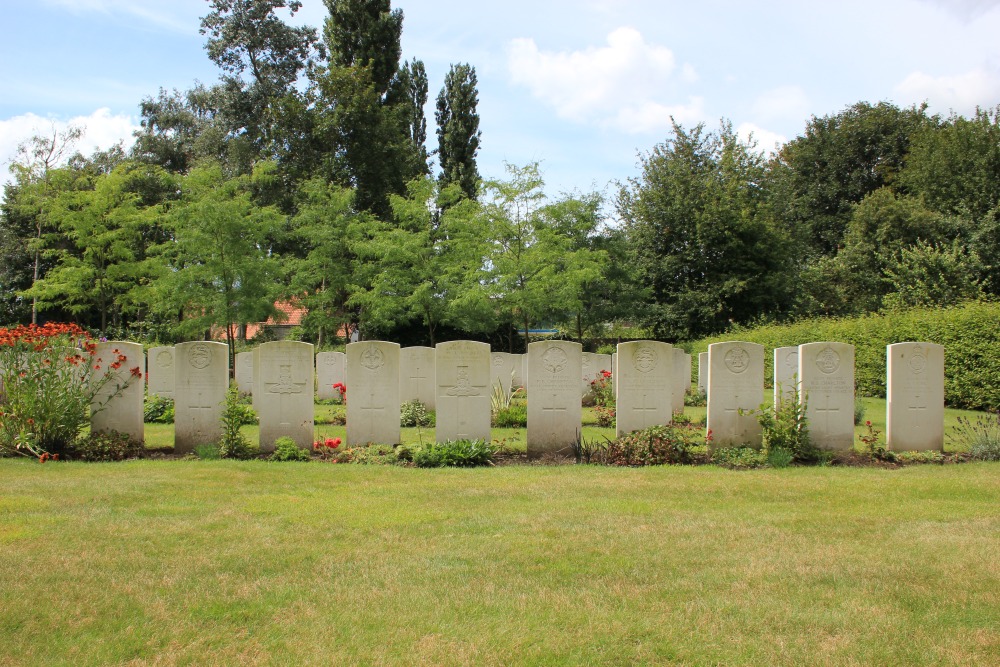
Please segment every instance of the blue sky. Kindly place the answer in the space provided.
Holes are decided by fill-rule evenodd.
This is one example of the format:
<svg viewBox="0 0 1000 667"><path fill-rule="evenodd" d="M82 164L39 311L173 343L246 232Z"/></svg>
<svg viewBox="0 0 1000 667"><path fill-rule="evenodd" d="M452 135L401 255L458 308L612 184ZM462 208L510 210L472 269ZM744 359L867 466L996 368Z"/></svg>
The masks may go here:
<svg viewBox="0 0 1000 667"><path fill-rule="evenodd" d="M548 0L491 2L449 0L395 0L392 7L404 10L403 57L423 59L429 74L431 106L450 64L467 61L476 68L479 81L482 142L479 165L485 177L503 177L505 163L541 162L549 193L613 189L613 183L636 175L637 154L668 138L671 115L686 127L703 121L713 128L725 117L743 134L753 132L763 150L801 134L809 116L832 114L855 102L887 100L903 105L928 101L932 112L971 114L977 105L994 108L1000 101L1000 0L844 0L834 3L763 1ZM215 82L219 73L206 57L198 20L209 7L205 0L3 0L0 4L0 163L10 161L20 140L71 122L87 126L87 134L79 147L86 152L129 138L138 121L138 103L159 90ZM308 0L292 22L320 27L327 12L322 0ZM437 146L431 126L428 148Z"/></svg>

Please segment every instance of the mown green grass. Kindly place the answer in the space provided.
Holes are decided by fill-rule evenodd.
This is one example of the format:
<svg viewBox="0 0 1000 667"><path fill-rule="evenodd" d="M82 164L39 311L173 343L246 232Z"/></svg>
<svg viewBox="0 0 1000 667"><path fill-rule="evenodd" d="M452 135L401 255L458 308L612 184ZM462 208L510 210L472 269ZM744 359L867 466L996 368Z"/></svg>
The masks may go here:
<svg viewBox="0 0 1000 667"><path fill-rule="evenodd" d="M756 665L999 664L1000 641L1000 463L910 467L898 470L813 468L735 472L712 467L626 469L579 466L522 466L466 470L427 470L343 465L216 461L140 461L115 464L41 463L0 459L0 665L214 664L567 665L696 664Z"/></svg>

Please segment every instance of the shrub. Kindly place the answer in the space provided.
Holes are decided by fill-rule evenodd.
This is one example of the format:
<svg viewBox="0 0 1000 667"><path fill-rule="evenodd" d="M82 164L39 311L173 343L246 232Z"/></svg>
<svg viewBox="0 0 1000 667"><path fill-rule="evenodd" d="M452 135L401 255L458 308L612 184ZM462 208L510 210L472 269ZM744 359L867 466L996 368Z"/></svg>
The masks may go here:
<svg viewBox="0 0 1000 667"><path fill-rule="evenodd" d="M527 426L527 406L523 403L512 403L509 406L498 411L493 416L492 425L497 428L522 428Z"/></svg>
<svg viewBox="0 0 1000 667"><path fill-rule="evenodd" d="M100 462L119 461L139 457L145 452L142 444L131 439L128 435L113 430L107 432L91 433L74 441L70 448L69 455L75 459L91 462Z"/></svg>
<svg viewBox="0 0 1000 667"><path fill-rule="evenodd" d="M0 455L19 455L39 457L44 454L67 454L89 424L92 412L98 412L132 383L143 379L142 369L138 366L120 371L127 358L116 350L114 358L102 359L96 356L97 346L86 332L76 325L51 323L41 326L19 326L12 329L0 328L0 383L4 387L0 399Z"/></svg>
<svg viewBox="0 0 1000 667"><path fill-rule="evenodd" d="M222 416L223 434L219 446L220 455L224 458L243 459L251 459L258 455L258 448L250 442L242 433L240 429L252 417L256 421L256 416L251 407L248 414L246 405L242 404L237 387L233 384L227 392Z"/></svg>
<svg viewBox="0 0 1000 667"><path fill-rule="evenodd" d="M423 403L416 399L402 403L400 413L400 425L403 427L428 427L435 425L435 416L433 412L429 411Z"/></svg>
<svg viewBox="0 0 1000 667"><path fill-rule="evenodd" d="M747 446L721 448L713 451L711 455L711 461L716 464L725 467L738 469L757 468L762 466L768 463L768 453L762 450Z"/></svg>
<svg viewBox="0 0 1000 667"><path fill-rule="evenodd" d="M953 427L953 432L949 435L949 439L959 446L967 449L971 458L986 461L1000 461L1000 410L995 414L979 417L974 421L966 417L959 417L957 426Z"/></svg>
<svg viewBox="0 0 1000 667"><path fill-rule="evenodd" d="M946 349L945 401L949 406L977 410L1000 409L1000 356L994 353L1000 346L1000 327L995 326L1000 317L1000 303L973 302L945 308L922 308L838 319L833 318L804 320L790 325L772 325L748 329L735 329L728 334L699 341L692 346L692 352L705 352L709 343L736 339L763 344L769 351L779 347L818 341L840 341L856 345L856 385L860 396L886 396L886 345L904 341L926 341L943 345ZM772 377L773 354L765 354L765 378Z"/></svg>
<svg viewBox="0 0 1000 667"><path fill-rule="evenodd" d="M853 417L855 426L862 424L865 420L864 419L866 411L866 407L863 401L860 397L856 397L854 404Z"/></svg>
<svg viewBox="0 0 1000 667"><path fill-rule="evenodd" d="M791 394L781 391L779 386L779 401L772 407L763 404L753 412L762 428L762 449L769 458L774 451L785 451L794 460L805 462L818 461L821 452L811 441L809 436L808 421L806 415L807 401L801 401L797 385ZM776 455L778 462L786 456Z"/></svg>
<svg viewBox="0 0 1000 667"><path fill-rule="evenodd" d="M276 462L301 461L309 461L310 457L309 452L299 447L293 439L286 436L276 438L274 451L268 459Z"/></svg>
<svg viewBox="0 0 1000 667"><path fill-rule="evenodd" d="M599 376L590 382L590 394L593 398L594 405L599 407L614 408L616 404L613 388L613 377L611 371L601 370Z"/></svg>
<svg viewBox="0 0 1000 667"><path fill-rule="evenodd" d="M145 399L144 408L144 423L157 423L170 424L174 423L175 411L175 405L173 399L156 395L147 395Z"/></svg>
<svg viewBox="0 0 1000 667"><path fill-rule="evenodd" d="M886 445L881 439L881 431L874 428L871 421L865 421L866 430L858 436L862 446L862 452L874 460L885 460L892 461L896 458L893 452L888 451Z"/></svg>
<svg viewBox="0 0 1000 667"><path fill-rule="evenodd" d="M705 438L701 429L689 424L669 424L656 426L630 433L608 442L606 447L594 457L594 461L610 465L637 466L672 464L688 464L703 460L707 452Z"/></svg>
<svg viewBox="0 0 1000 667"><path fill-rule="evenodd" d="M943 453L935 450L929 450L927 451L906 451L895 453L894 457L899 463L908 464L914 463L917 464L924 464L935 463L940 464L945 462L945 457Z"/></svg>
<svg viewBox="0 0 1000 667"><path fill-rule="evenodd" d="M594 415L597 426L604 428L607 428L615 426L616 414L616 409L613 407L596 406L594 409Z"/></svg>
<svg viewBox="0 0 1000 667"><path fill-rule="evenodd" d="M442 467L473 467L493 464L493 457L496 452L495 446L483 440L475 440L462 439L441 443L429 443L412 451L412 461L419 468Z"/></svg>
<svg viewBox="0 0 1000 667"><path fill-rule="evenodd" d="M684 398L684 405L690 407L703 407L707 406L707 393L695 387L686 392Z"/></svg>
<svg viewBox="0 0 1000 667"><path fill-rule="evenodd" d="M332 456L332 463L351 463L365 465L393 465L399 463L400 459L397 454L397 449L390 445L375 443L337 450Z"/></svg>

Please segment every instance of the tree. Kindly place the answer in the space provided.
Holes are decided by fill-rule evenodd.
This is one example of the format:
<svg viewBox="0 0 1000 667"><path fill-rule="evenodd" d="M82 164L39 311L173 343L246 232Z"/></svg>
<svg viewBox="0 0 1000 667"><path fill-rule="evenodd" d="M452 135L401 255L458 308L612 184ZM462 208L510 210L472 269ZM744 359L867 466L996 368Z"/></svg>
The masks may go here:
<svg viewBox="0 0 1000 667"><path fill-rule="evenodd" d="M441 168L440 180L443 184L458 183L469 199L476 199L480 179L476 159L480 143L479 118L477 110L478 100L476 69L467 64L453 65L446 76L444 84L437 98L436 114L438 145L438 157Z"/></svg>
<svg viewBox="0 0 1000 667"><path fill-rule="evenodd" d="M406 61L400 68L387 93L387 105L393 109L398 117L403 133L410 139L412 156L415 162L407 171L418 175L429 174L428 155L426 146L427 126L424 110L428 97L428 80L423 62L417 59L412 62Z"/></svg>
<svg viewBox="0 0 1000 667"><path fill-rule="evenodd" d="M524 167L506 166L510 180L488 180L483 185L483 201L477 220L477 233L487 242L480 283L502 317L511 327L523 327L524 342L528 344L531 325L550 320L562 319L581 308L581 289L588 281L596 279L600 272L601 254L579 244L579 213L587 208L587 203L567 198L552 204L546 204L543 181L537 162Z"/></svg>
<svg viewBox="0 0 1000 667"><path fill-rule="evenodd" d="M25 244L33 262L31 285L35 285L42 275L43 234L53 226L49 216L49 208L57 190L52 181L53 170L70 156L75 143L83 134L82 128L71 126L61 132L53 125L49 135L35 135L18 146L16 160L9 166L19 192L10 212L23 221L30 221L33 235ZM31 324L38 324L38 297L32 297Z"/></svg>
<svg viewBox="0 0 1000 667"><path fill-rule="evenodd" d="M914 137L921 129L936 122L925 114L926 105L901 109L887 102L875 104L860 102L835 115L811 118L803 136L797 137L783 146L772 167L770 189L774 194L771 205L775 207L777 216L802 235L802 239L814 253L833 254L841 244L854 206L870 193L894 182L902 169Z"/></svg>
<svg viewBox="0 0 1000 667"><path fill-rule="evenodd" d="M724 122L717 133L706 133L702 124L689 131L674 123L673 136L640 158L642 173L619 192L618 208L628 237L631 260L636 267L640 284L648 286L651 300L642 318L658 338L674 341L685 340L725 330L731 323L747 323L762 316L778 317L790 307L791 296L790 238L772 221L764 203L763 182L765 166L761 156L737 138L730 124Z"/></svg>
<svg viewBox="0 0 1000 667"><path fill-rule="evenodd" d="M324 31L325 43L329 50L330 64L336 67L365 67L370 70L372 86L380 97L387 92L391 81L398 71L401 54L401 41L403 13L400 9L391 10L391 0L324 0L330 14L325 23Z"/></svg>
<svg viewBox="0 0 1000 667"><path fill-rule="evenodd" d="M156 98L146 97L140 103L141 128L133 132L136 140L131 153L134 159L157 165L171 172L185 174L201 159L220 161L228 159L227 129L223 125L219 116L222 103L222 87L207 88L199 84L184 93L177 90L169 92L161 88Z"/></svg>
<svg viewBox="0 0 1000 667"><path fill-rule="evenodd" d="M298 0L210 0L211 10L201 21L200 33L210 35L205 46L210 59L224 71L221 104L230 131L246 139L252 147L255 155L261 155L269 144L280 143L270 110L275 101L290 93L302 70L310 66L318 38L315 28L289 26L276 16L276 10L286 7L293 16L303 4Z"/></svg>
<svg viewBox="0 0 1000 667"><path fill-rule="evenodd" d="M177 331L186 336L201 335L215 325L224 327L230 350L231 368L234 357L235 325L262 321L275 314L274 301L278 291L277 260L268 253L267 241L284 219L274 207L257 205L251 196L254 190L267 185L275 170L274 163L264 162L257 165L252 174L226 178L218 165L195 168L181 181L181 199L166 209L174 238L158 246L159 255L169 268L150 288L149 297L164 311L178 313Z"/></svg>

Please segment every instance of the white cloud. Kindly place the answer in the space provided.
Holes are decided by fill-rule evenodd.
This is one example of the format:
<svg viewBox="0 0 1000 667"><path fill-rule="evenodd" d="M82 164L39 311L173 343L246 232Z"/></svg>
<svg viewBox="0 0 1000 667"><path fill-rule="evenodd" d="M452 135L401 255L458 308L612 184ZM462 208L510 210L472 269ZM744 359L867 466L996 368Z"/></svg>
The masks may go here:
<svg viewBox="0 0 1000 667"><path fill-rule="evenodd" d="M693 97L682 103L669 98L680 82L690 82L698 76L690 65L682 66L680 76L675 76L676 60L670 49L646 42L640 32L623 26L609 33L606 46L575 51L549 52L540 50L532 38L512 39L508 51L508 69L513 83L526 86L534 96L555 109L559 117L576 122L611 127L631 133L639 133L669 127L669 114L687 122L702 119L702 99Z"/></svg>
<svg viewBox="0 0 1000 667"><path fill-rule="evenodd" d="M788 140L785 136L762 128L752 123L746 122L737 127L736 132L738 137L745 142L750 142L751 138L756 144L757 151L769 155L773 154Z"/></svg>
<svg viewBox="0 0 1000 667"><path fill-rule="evenodd" d="M755 117L766 120L788 120L797 121L808 117L810 106L809 99L805 92L800 86L792 85L778 87L760 94L753 103L751 108Z"/></svg>
<svg viewBox="0 0 1000 667"><path fill-rule="evenodd" d="M928 4L940 7L956 15L966 21L970 21L983 15L1000 6L1000 0L923 0Z"/></svg>
<svg viewBox="0 0 1000 667"><path fill-rule="evenodd" d="M1000 103L1000 73L997 69L981 67L962 74L935 77L918 71L912 73L895 87L895 91L908 103L919 103L927 101L932 111L941 112L953 111L966 115L973 113L977 105L984 107L993 107Z"/></svg>
<svg viewBox="0 0 1000 667"><path fill-rule="evenodd" d="M127 149L133 142L132 132L138 128L131 116L125 115L112 115L108 108L101 108L86 116L79 116L65 120L53 118L44 118L32 113L24 114L0 121L0 163L3 167L0 171L0 187L10 180L9 165L16 157L18 145L37 134L50 135L54 129L61 132L71 125L85 129L83 135L76 146L76 151L88 155L99 149L105 150L123 140Z"/></svg>

